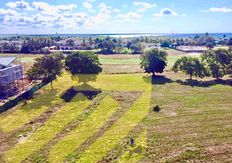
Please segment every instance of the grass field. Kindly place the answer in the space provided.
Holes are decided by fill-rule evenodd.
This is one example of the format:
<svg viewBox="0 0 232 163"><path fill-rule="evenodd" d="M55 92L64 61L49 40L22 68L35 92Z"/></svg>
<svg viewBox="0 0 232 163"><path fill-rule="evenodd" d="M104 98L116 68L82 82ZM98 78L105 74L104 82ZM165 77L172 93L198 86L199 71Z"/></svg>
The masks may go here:
<svg viewBox="0 0 232 163"><path fill-rule="evenodd" d="M125 55L121 56L99 56L103 66L110 65L112 69L107 73L100 74L95 82L91 82L83 86L72 80L69 74L64 72L54 83L54 89L47 85L35 94L27 103L23 103L10 110L0 114L0 162L49 162L53 163L62 162L232 162L232 154L232 87L228 82L216 81L210 78L202 79L193 82L187 81L188 77L182 73L167 71L161 76L152 79L149 75L141 73L133 73L128 68L123 70L125 74L115 74L115 68L122 66L138 66L139 60L138 56ZM66 102L61 98L70 88L75 89L78 94L73 94L70 102ZM170 51L174 54L168 56L169 63L168 70L177 58L185 55ZM161 108L158 112L152 109L157 105ZM86 94L86 90L95 95ZM133 137L134 143L130 144Z"/></svg>

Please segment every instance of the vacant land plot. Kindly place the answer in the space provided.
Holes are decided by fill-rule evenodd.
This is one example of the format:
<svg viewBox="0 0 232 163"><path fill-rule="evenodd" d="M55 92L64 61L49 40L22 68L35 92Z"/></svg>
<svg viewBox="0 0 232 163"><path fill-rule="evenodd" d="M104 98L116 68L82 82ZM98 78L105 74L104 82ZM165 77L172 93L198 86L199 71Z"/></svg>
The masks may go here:
<svg viewBox="0 0 232 163"><path fill-rule="evenodd" d="M198 162L201 160L210 162L219 161L231 162L231 146L232 141L230 132L232 128L231 124L232 106L232 87L228 85L213 84L199 83L191 84L187 82L173 81L167 81L163 80L163 82L157 82L157 84L153 86L152 102L154 105L159 104L161 110L158 114L150 113L147 123L149 127L147 156L148 160L156 160L159 162L168 161L172 162L187 161Z"/></svg>
<svg viewBox="0 0 232 163"><path fill-rule="evenodd" d="M76 81L72 80L70 75L66 72L54 82L54 90L48 85L43 88L25 103L20 104L12 109L0 114L0 162L72 162L232 162L232 152L232 93L231 80L227 79L220 81L215 81L211 78L207 78L203 80L191 81L185 80L189 77L181 73L174 73L167 70L163 75L152 79L150 76L141 73L125 74L100 74L95 82L91 82L86 85L80 85ZM139 66L138 63L120 64L119 60L127 60L131 58L139 62L138 56L126 56L104 56L103 62L111 62L110 65L135 65ZM169 60L171 64L181 55L170 55ZM64 101L64 95L68 95L70 101ZM158 105L160 109L153 109Z"/></svg>

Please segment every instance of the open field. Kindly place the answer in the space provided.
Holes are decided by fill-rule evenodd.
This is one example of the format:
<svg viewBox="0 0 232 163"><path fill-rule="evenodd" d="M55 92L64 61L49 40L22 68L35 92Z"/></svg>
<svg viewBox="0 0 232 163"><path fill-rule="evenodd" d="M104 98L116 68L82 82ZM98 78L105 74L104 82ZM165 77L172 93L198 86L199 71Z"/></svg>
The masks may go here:
<svg viewBox="0 0 232 163"><path fill-rule="evenodd" d="M103 65L104 73L100 74L95 82L91 82L86 85L81 85L71 79L70 75L66 72L54 82L54 90L49 84L40 90L28 101L20 104L12 109L0 114L0 162L12 163L23 162L49 162L53 163L62 162L201 162L232 162L232 152L232 89L231 82L226 78L220 81L214 81L211 77L192 82L187 81L189 77L182 73L176 73L169 71L175 60L184 55L168 50L170 54L168 58L169 63L164 75L152 79L149 75L141 73L132 73L138 70L135 66L139 66L139 56L132 55L100 56L100 60ZM152 109L157 105L161 108L158 112ZM32 62L26 56L23 62ZM113 74L115 73L126 73L124 74ZM130 144L133 138L134 143ZM120 69L120 65L125 67Z"/></svg>

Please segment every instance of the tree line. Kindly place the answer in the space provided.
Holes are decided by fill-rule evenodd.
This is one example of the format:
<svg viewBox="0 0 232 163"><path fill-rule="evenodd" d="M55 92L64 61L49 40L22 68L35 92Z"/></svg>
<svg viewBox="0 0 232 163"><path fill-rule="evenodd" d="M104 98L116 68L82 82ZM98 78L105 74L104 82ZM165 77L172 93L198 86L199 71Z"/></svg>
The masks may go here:
<svg viewBox="0 0 232 163"><path fill-rule="evenodd" d="M90 81L95 81L98 74L102 72L101 63L99 62L98 55L91 51L84 52L75 52L71 54L65 58L62 54L55 54L38 58L35 61L34 65L28 70L27 74L30 80L37 80L39 79L51 84L52 86L52 81L56 79L62 73L62 69L65 68L65 70L72 74L72 78L76 80L80 83L84 83L85 84ZM172 68L173 71L176 72L181 71L189 75L191 81L193 77L205 78L206 77L211 76L217 79L219 79L226 75L232 76L232 48L225 50L227 49L210 50L202 54L199 58L195 57L190 57L184 56L177 60ZM145 73L151 73L154 77L158 73L162 73L167 65L167 53L164 51L156 49L152 49L144 52L141 56L141 62L140 64Z"/></svg>
<svg viewBox="0 0 232 163"><path fill-rule="evenodd" d="M172 69L175 72L182 71L190 76L190 80L193 77L197 77L202 78L211 76L214 78L219 79L225 76L225 75L229 75L232 76L232 50L230 47L229 50L224 49L212 50L207 51L203 53L200 57L201 58L191 57L183 57L177 60L174 65Z"/></svg>

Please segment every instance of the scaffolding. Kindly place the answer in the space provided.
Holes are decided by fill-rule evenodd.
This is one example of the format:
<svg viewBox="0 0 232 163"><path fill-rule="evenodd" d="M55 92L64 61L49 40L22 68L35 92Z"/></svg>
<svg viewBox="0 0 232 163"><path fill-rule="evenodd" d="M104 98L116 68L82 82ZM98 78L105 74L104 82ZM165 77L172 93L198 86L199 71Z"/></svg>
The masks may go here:
<svg viewBox="0 0 232 163"><path fill-rule="evenodd" d="M0 70L0 97L3 98L7 98L11 96L14 96L18 91L15 81L23 79L23 69L22 65L16 65L18 66L13 65L13 66L8 67Z"/></svg>

